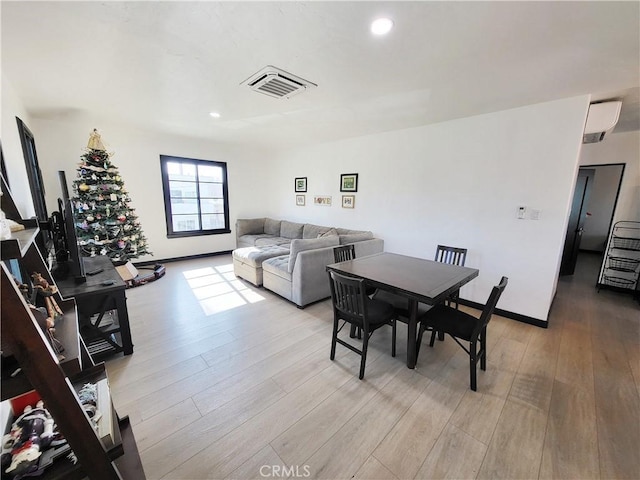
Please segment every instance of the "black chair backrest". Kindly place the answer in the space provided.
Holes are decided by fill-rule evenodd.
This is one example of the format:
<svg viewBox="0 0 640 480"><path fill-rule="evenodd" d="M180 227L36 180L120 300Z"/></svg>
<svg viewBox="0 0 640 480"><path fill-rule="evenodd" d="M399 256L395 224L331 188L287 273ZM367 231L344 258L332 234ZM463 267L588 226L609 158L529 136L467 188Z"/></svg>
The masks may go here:
<svg viewBox="0 0 640 480"><path fill-rule="evenodd" d="M509 279L503 275L500 282L497 286L494 286L487 302L479 318L473 333L473 338L477 338L481 331L489 322L499 299L506 287Z"/></svg>
<svg viewBox="0 0 640 480"><path fill-rule="evenodd" d="M363 326L365 321L367 312L366 309L364 279L345 276L333 271L329 271L329 275L332 301L334 310L343 319L357 323Z"/></svg>
<svg viewBox="0 0 640 480"><path fill-rule="evenodd" d="M355 259L355 248L353 244L348 244L336 247L335 247L333 251L334 255L334 260L336 263Z"/></svg>
<svg viewBox="0 0 640 480"><path fill-rule="evenodd" d="M464 266L466 258L467 252L467 248L461 248L442 245L438 245L436 252L435 261L443 263L451 264L460 266Z"/></svg>

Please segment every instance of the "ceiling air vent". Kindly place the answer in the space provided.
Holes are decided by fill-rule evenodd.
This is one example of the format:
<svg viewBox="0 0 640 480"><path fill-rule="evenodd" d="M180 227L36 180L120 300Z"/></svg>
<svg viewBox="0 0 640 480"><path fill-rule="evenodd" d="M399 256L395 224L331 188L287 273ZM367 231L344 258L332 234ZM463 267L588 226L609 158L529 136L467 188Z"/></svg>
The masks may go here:
<svg viewBox="0 0 640 480"><path fill-rule="evenodd" d="M289 98L317 85L302 78L291 74L276 67L269 65L247 79L240 84L247 85L254 91L276 98Z"/></svg>

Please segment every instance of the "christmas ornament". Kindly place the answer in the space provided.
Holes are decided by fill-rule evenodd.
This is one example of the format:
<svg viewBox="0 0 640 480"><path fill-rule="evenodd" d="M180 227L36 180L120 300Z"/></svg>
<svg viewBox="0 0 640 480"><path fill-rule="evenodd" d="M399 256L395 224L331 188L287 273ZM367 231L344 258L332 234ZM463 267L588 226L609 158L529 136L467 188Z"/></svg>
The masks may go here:
<svg viewBox="0 0 640 480"><path fill-rule="evenodd" d="M126 220L126 216L123 214L122 214L117 217L117 218L119 221L124 222Z"/></svg>
<svg viewBox="0 0 640 480"><path fill-rule="evenodd" d="M113 192L110 196L110 200L114 202L117 201L117 195L114 193Z"/></svg>
<svg viewBox="0 0 640 480"><path fill-rule="evenodd" d="M83 192L84 192L88 191L90 187L84 183L83 183L79 185L78 189Z"/></svg>

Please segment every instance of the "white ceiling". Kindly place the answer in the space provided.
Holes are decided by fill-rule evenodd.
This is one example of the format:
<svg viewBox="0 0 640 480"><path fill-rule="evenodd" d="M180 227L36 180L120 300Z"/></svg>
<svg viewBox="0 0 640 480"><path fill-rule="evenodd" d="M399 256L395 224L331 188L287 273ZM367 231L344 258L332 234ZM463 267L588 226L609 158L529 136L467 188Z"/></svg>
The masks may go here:
<svg viewBox="0 0 640 480"><path fill-rule="evenodd" d="M616 131L640 129L640 2L207 2L1 2L2 69L32 116L48 118L75 116L93 124L102 120L223 142L284 146L323 141L433 123L584 94L593 94L595 99L623 98L623 113ZM240 82L267 65L274 65L319 85L291 99L275 99L252 91ZM382 14L396 22L393 31L384 38L371 36L368 23ZM211 119L209 111L220 112L220 119Z"/></svg>

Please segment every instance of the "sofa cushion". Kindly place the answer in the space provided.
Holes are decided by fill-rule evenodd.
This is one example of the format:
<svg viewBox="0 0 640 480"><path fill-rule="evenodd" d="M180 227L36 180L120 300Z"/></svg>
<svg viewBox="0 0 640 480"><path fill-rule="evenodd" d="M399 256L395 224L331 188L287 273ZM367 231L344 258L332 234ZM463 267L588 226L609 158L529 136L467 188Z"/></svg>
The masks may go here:
<svg viewBox="0 0 640 480"><path fill-rule="evenodd" d="M249 234L238 237L238 245L253 246L257 244L260 239L267 238L273 238L272 236L264 234Z"/></svg>
<svg viewBox="0 0 640 480"><path fill-rule="evenodd" d="M294 239L291 241L288 271L293 272L298 253L303 251L335 246L339 245L339 240L337 236L327 236L329 237L324 237L312 239Z"/></svg>
<svg viewBox="0 0 640 480"><path fill-rule="evenodd" d="M292 278L291 274L288 270L289 259L289 255L282 255L265 260L262 264L263 271L266 271L272 274L282 278L290 282Z"/></svg>
<svg viewBox="0 0 640 480"><path fill-rule="evenodd" d="M264 234L264 228L265 218L256 218L254 219L242 219L242 231L237 234L240 236L250 234Z"/></svg>
<svg viewBox="0 0 640 480"><path fill-rule="evenodd" d="M319 235L318 236L317 238L332 236L337 236L338 234L337 230L334 228L332 228Z"/></svg>
<svg viewBox="0 0 640 480"><path fill-rule="evenodd" d="M264 233L275 236L280 236L281 226L281 220L275 220L270 218L266 218L264 224Z"/></svg>
<svg viewBox="0 0 640 480"><path fill-rule="evenodd" d="M291 239L298 239L302 238L302 235L304 224L286 221L287 220L282 220L281 225L280 236Z"/></svg>
<svg viewBox="0 0 640 480"><path fill-rule="evenodd" d="M307 239L318 238L324 233L330 230L333 227L328 227L315 225L311 224L304 224L302 238Z"/></svg>
<svg viewBox="0 0 640 480"><path fill-rule="evenodd" d="M340 245L343 245L372 239L374 235L370 231L368 232L339 235L339 241Z"/></svg>
<svg viewBox="0 0 640 480"><path fill-rule="evenodd" d="M285 245L290 243L292 239L275 236L266 236L261 238L256 239L255 244L256 246L279 245Z"/></svg>
<svg viewBox="0 0 640 480"><path fill-rule="evenodd" d="M259 247L248 247L235 249L232 253L233 258L245 264L247 264L255 268L261 268L263 261L270 258L289 254L288 248L276 245L269 245L271 246Z"/></svg>

